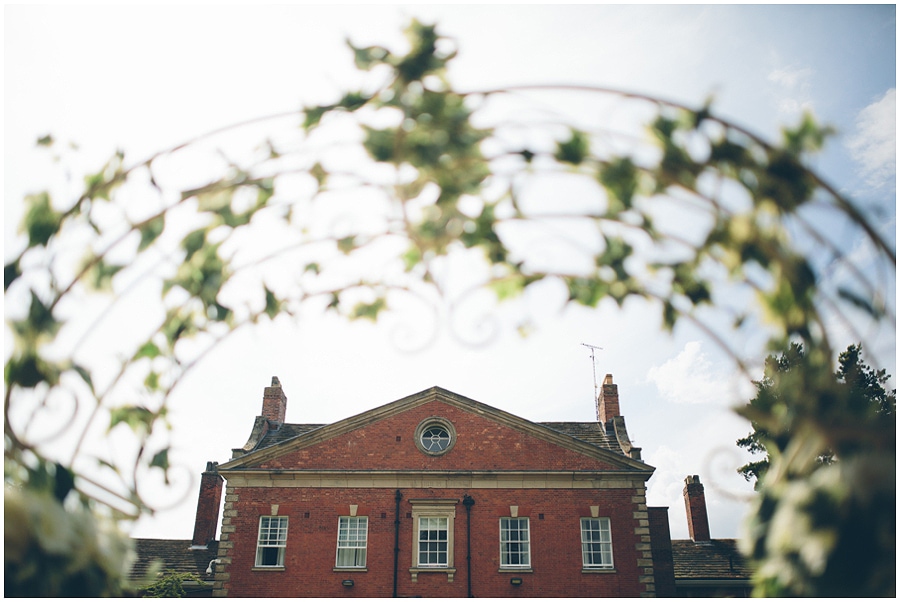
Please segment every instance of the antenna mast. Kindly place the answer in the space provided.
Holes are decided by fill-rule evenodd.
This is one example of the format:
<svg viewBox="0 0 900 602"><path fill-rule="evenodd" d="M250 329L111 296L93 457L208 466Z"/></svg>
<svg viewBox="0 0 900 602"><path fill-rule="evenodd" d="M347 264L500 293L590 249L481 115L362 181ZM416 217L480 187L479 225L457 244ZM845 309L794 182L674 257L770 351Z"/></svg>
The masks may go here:
<svg viewBox="0 0 900 602"><path fill-rule="evenodd" d="M598 385L596 373L596 365L595 350L602 350L603 348L598 346L584 343L580 345L590 348L591 352L592 367L593 371L594 391L594 403L597 404L598 394ZM597 409L598 419L599 421L599 406Z"/></svg>

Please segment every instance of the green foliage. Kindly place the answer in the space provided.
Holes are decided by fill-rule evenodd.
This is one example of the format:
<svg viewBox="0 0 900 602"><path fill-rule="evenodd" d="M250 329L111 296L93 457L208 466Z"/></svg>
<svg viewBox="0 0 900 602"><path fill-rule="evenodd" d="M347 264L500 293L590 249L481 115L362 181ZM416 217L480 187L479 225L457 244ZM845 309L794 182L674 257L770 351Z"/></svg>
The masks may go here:
<svg viewBox="0 0 900 602"><path fill-rule="evenodd" d="M149 598L178 598L185 597L184 583L188 581L196 582L199 586L204 584L199 575L194 573L180 572L171 569L167 569L157 580L144 591L142 597Z"/></svg>
<svg viewBox="0 0 900 602"><path fill-rule="evenodd" d="M60 467L84 466L86 433L99 422L135 437L133 456L94 459L115 482L104 485L133 518L148 509L132 476L147 468L169 470L169 445L148 439L166 427L170 394L184 376L233 331L314 305L352 319L377 320L400 294L455 308L460 300L442 276L439 263L461 253L481 262L483 285L501 301L519 298L544 282L564 286L570 303L593 307L642 300L657 306L666 331L687 321L707 330L740 364L741 358L721 324L764 330L776 350L798 341L805 352L797 370L770 371L803 395L767 397L745 413L779 455L763 479L755 528L763 591L787 595L820 591L842 551L811 532L805 555L819 554L817 568L765 564L780 554L770 544L785 519L799 529L805 517L833 514L839 531L865 501L893 495L893 481L869 482L856 458L869 454L878 475L888 467L887 444L871 437L878 421L864 412L861 431L842 429L840 416L852 406L849 384L836 393L828 326L830 318L861 310L875 328L890 327L895 315L880 293L885 284L846 256L847 237L864 239L886 274L896 270L895 253L862 211L808 168L809 154L821 148L831 131L807 115L775 145L717 116L710 102L698 109L603 88L577 90L653 108L646 140L623 152L611 150L603 131L589 131L563 116L521 123L485 108L510 98L527 99L528 88L464 92L454 89L446 74L456 49L431 25L413 22L407 30L408 50L349 46L354 62L372 81L325 104L303 109L293 139L281 145L265 139L252 159L226 159L219 173L187 190L164 177L188 150L203 148L204 136L129 166L119 151L96 172L87 175L77 199L43 190L26 198L20 252L5 260L4 281L14 342L5 362L7 478L30 494L42 478L24 468L48 461L43 443L26 436L56 398L75 398L80 437L71 456ZM111 292L156 291L160 316L137 316L133 331L147 334L130 349L75 363L70 307ZM562 175L591 185L604 198L591 208L547 215L562 204L555 196L543 204L520 201L536 181ZM520 227L556 233L553 242L576 258L564 264L547 264L539 251L515 241ZM884 375L853 364L850 354L838 380L871 391ZM359 191L366 200L353 210L378 213L376 219L340 220L340 194ZM823 258L851 274L832 293L817 270ZM756 302L735 310L721 301L720 290L737 290ZM824 232L808 214L828 209L843 225ZM88 253L78 268L71 267L69 232ZM694 229L689 236L663 217L674 209ZM7 553L7 571L29 570L24 555ZM875 512L871 530L859 534L874 550L883 544L867 538L883 526ZM799 234L815 242L815 257L792 242ZM579 240L570 226L590 225L594 240ZM840 461L825 467L814 460L830 450ZM873 573L861 592L885 591ZM832 486L837 482L860 482L851 495ZM305 143L321 131L331 148ZM155 205L134 194L142 180ZM354 157L352 172L331 154ZM395 249L377 263L366 261L383 249ZM25 425L9 419L12 414L30 416ZM253 242L263 239L272 247L261 252ZM275 287L269 268L286 280ZM88 497L76 474L74 491ZM298 172L311 192L299 192ZM135 218L134 208L156 207ZM104 380L93 373L102 364Z"/></svg>
<svg viewBox="0 0 900 602"><path fill-rule="evenodd" d="M740 413L749 418L754 430L737 445L765 457L742 466L738 471L749 480L755 478L759 495L748 521L749 537L744 541L746 553L758 562L755 593L765 596L884 596L894 590L896 516L895 498L896 391L883 388L888 379L884 370L874 370L861 360L861 345L852 345L840 355L835 373L796 343L783 354L767 358L765 377L756 383L758 393Z"/></svg>
<svg viewBox="0 0 900 602"><path fill-rule="evenodd" d="M123 587L133 555L130 540L121 533L113 521L94 512L90 505L71 496L75 481L73 472L59 464L40 462L28 469L28 487L7 484L4 489L4 596L9 597L52 597L65 596L94 597L98 596L121 597L125 592ZM7 464L7 482L12 477Z"/></svg>
<svg viewBox="0 0 900 602"><path fill-rule="evenodd" d="M25 217L22 224L21 229L28 237L28 247L46 246L50 240L60 229L63 215L52 208L50 196L46 191L35 195L30 195L25 198L27 207Z"/></svg>
<svg viewBox="0 0 900 602"><path fill-rule="evenodd" d="M752 432L737 441L737 445L754 454L765 454L762 459L751 461L738 469L739 474L759 487L770 464L770 455L782 457L793 440L793 433L803 421L814 418L821 433L828 438L829 445L818 454L819 463L828 463L836 457L840 459L869 447L885 449L893 446L896 401L896 391L883 388L890 378L884 370L875 370L864 363L861 357L861 345L852 345L840 354L837 369L833 375L815 374L817 367L810 364L801 344L793 343L788 350L777 356L771 355L766 359L764 378L754 382L758 393L740 412L751 420ZM805 399L810 389L824 391L812 401ZM815 415L804 415L804 411Z"/></svg>
<svg viewBox="0 0 900 602"><path fill-rule="evenodd" d="M570 137L567 141L558 143L555 159L561 163L568 163L576 166L581 164L589 155L589 138L583 133L573 129L570 133Z"/></svg>

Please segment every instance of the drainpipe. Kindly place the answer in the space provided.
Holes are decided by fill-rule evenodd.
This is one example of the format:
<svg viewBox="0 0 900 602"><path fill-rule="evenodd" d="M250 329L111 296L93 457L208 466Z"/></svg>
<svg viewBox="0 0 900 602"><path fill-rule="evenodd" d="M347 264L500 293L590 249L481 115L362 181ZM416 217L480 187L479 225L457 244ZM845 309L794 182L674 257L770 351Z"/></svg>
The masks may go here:
<svg viewBox="0 0 900 602"><path fill-rule="evenodd" d="M398 598L398 576L399 544L400 514L400 502L402 498L402 495L399 489L395 492L395 536L394 559L393 593L394 598Z"/></svg>
<svg viewBox="0 0 900 602"><path fill-rule="evenodd" d="M467 577L468 597L473 599L472 584L471 557L471 509L475 502L473 498L467 494L464 494L463 499L463 504L466 510L467 520L467 554L466 558L467 564Z"/></svg>

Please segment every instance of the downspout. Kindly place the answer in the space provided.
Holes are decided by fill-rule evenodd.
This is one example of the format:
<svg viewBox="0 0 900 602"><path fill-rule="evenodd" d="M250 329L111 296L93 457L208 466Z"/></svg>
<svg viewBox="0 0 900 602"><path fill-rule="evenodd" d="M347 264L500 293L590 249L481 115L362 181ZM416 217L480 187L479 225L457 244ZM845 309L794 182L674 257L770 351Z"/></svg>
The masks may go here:
<svg viewBox="0 0 900 602"><path fill-rule="evenodd" d="M474 596L472 591L471 538L471 508L475 503L474 499L467 494L464 494L463 499L463 504L466 510L467 520L467 554L466 558L467 564L467 579L468 597L473 598Z"/></svg>
<svg viewBox="0 0 900 602"><path fill-rule="evenodd" d="M393 592L393 597L398 598L398 573L399 551L400 553L399 544L400 514L400 502L402 498L402 495L399 489L395 492L395 535L394 558Z"/></svg>

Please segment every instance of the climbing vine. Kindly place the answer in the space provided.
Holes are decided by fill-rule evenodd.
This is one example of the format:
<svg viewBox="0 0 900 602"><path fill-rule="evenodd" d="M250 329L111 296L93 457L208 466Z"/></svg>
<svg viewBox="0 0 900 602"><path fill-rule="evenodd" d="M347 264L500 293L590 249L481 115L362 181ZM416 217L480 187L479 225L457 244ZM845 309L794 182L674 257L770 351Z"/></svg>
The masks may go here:
<svg viewBox="0 0 900 602"><path fill-rule="evenodd" d="M328 103L224 129L137 161L120 152L78 184L28 195L22 227L23 249L5 263L4 282L13 347L5 366L5 452L7 485L52 496L52 479L35 479L36 474L68 475L70 498L117 517L135 517L151 508L139 486L142 474L169 474L168 402L185 376L232 333L265 321L321 309L353 319L375 320L410 297L448 318L475 291L490 291L502 302L546 285L563 291L569 303L594 307L609 300L620 307L638 298L654 305L667 331L686 321L701 329L741 366L748 360L730 343L733 330L764 332L774 350L802 342L808 364L802 395L786 412L746 416L773 429L790 419L791 441L767 473L748 539L767 593L821 593L811 578L837 550L823 533L850 518L849 510L816 519L807 535L813 548L802 578L770 562L780 541L783 509L811 517L796 491L816 485L807 480L809 460L832 444L819 412L828 402L835 356L828 327L833 320L896 327L883 276L896 270L895 250L868 216L807 165L831 133L808 115L772 143L717 115L711 102L695 108L634 93L588 86L535 86L469 91L455 90L446 73L456 49L431 26L412 22L406 50L349 45L365 84ZM118 305L137 295L153 297L156 307L133 329L141 336L99 357L84 350ZM584 98L602 108L616 102L641 117L643 128L555 114L544 100L547 94ZM893 492L862 478L863 466L844 462L833 485L846 495L846 483L857 482L852 511L861 512ZM240 153L216 145L229 131L288 120L296 124ZM102 436L129 431L136 442L136 454L113 458L90 457L84 443L99 431ZM72 407L72 419L49 427L76 434L67 457L47 457L47 416L64 402ZM78 306L101 298L108 304L86 331L76 329ZM893 449L883 448L864 467L893 476ZM847 235L863 240L873 259L864 265L850 260ZM472 277L463 288L451 283L450 266L461 257ZM67 147L47 135L37 143L65 159ZM186 181L183 171L198 151L209 160ZM841 222L842 239L817 218L824 213ZM825 268L843 266L840 282L826 280ZM574 183L578 198L560 198ZM551 244L557 260L539 251Z"/></svg>

